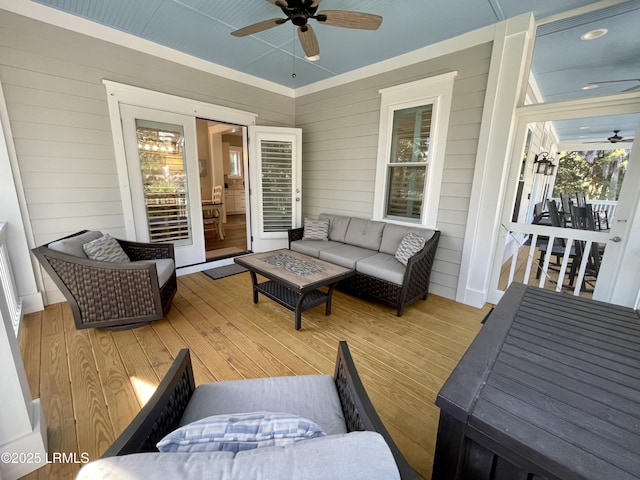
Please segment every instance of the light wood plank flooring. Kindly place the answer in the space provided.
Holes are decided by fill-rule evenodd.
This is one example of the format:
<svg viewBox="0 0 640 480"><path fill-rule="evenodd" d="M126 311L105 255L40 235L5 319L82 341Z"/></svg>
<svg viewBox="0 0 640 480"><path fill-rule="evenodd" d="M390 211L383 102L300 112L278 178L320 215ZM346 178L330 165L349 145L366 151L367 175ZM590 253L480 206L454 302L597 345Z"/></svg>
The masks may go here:
<svg viewBox="0 0 640 480"><path fill-rule="evenodd" d="M325 317L323 306L304 312L301 331L293 328L293 313L261 296L258 304L252 304L249 273L243 273L215 281L201 273L181 277L173 307L165 319L137 329L117 332L75 329L68 304L49 305L44 312L28 315L25 319L21 345L32 394L41 399L47 424L50 452L88 454L90 459L98 458L135 415L152 393L180 348L191 348L196 383L268 376L332 373L339 339L347 340L364 384L384 423L414 468L426 479L430 479L439 412L434 403L438 391L477 333L488 308L474 309L434 295L407 308L400 319L393 309L350 296L339 291L334 294L332 314ZM52 463L24 478L31 479L72 479L81 465L70 463Z"/></svg>

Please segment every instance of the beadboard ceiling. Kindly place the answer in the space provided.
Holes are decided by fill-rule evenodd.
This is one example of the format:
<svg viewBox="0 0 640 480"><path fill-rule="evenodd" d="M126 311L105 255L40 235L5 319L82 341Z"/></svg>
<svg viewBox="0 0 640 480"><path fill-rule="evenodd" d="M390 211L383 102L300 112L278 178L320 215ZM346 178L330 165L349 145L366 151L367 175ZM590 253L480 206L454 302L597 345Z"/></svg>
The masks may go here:
<svg viewBox="0 0 640 480"><path fill-rule="evenodd" d="M379 29L374 31L348 29L319 24L310 19L320 44L320 59L316 62L306 61L292 22L240 39L229 34L236 29L268 19L285 17L280 9L266 0L31 0L37 3L119 30L213 63L294 89L334 77L495 23L531 11L540 23L533 60L533 71L545 101L556 101L612 94L640 86L640 1L592 0L331 0L322 0L319 10L352 10L381 15L384 19ZM613 134L614 125L624 137L633 137L638 121L637 116L626 116L617 123L596 122L577 132L578 124L565 123L559 133L562 139L605 139ZM609 32L602 37L588 42L579 37L589 31L604 28ZM581 13L588 6L605 7L563 19L563 12ZM598 86L590 91L581 88L594 81ZM604 82L626 79L630 81L611 83Z"/></svg>

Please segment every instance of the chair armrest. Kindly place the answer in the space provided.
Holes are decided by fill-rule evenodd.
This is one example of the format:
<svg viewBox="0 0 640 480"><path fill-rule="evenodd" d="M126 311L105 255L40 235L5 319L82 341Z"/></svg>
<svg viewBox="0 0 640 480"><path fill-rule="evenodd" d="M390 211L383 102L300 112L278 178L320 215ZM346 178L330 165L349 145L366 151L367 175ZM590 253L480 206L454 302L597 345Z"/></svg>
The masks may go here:
<svg viewBox="0 0 640 480"><path fill-rule="evenodd" d="M417 480L419 477L402 454L383 424L368 396L357 371L346 341L340 341L338 351L334 376L348 431L375 431L382 435L393 455L402 479Z"/></svg>
<svg viewBox="0 0 640 480"><path fill-rule="evenodd" d="M304 234L304 229L305 228L302 227L294 229L289 229L288 231L288 235L289 247L290 249L291 242L295 241L300 240L303 238Z"/></svg>
<svg viewBox="0 0 640 480"><path fill-rule="evenodd" d="M157 243L157 244L137 242L118 239L118 242L128 256L133 261L172 258L175 262L174 245L170 243Z"/></svg>
<svg viewBox="0 0 640 480"><path fill-rule="evenodd" d="M138 453L158 451L155 446L164 436L177 428L180 420L195 388L195 384L190 356L188 349L182 349L179 353L153 395L129 425L104 453L101 458Z"/></svg>

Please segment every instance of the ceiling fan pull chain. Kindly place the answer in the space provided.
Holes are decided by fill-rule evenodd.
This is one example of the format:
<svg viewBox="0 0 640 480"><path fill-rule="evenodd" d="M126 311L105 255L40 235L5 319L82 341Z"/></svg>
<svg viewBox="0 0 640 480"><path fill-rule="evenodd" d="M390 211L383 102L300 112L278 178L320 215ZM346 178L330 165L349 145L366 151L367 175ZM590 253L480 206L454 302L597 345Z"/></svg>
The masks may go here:
<svg viewBox="0 0 640 480"><path fill-rule="evenodd" d="M296 28L295 27L291 30L293 31L292 46L292 76L291 74L292 79L296 79L295 66L295 43L296 41L295 36L296 32Z"/></svg>

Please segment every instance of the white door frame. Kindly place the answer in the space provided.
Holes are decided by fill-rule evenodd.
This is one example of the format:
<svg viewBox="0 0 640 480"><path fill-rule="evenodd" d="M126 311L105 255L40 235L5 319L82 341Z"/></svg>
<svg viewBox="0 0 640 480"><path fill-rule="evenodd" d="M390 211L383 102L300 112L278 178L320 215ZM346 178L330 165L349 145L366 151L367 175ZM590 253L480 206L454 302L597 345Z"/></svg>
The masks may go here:
<svg viewBox="0 0 640 480"><path fill-rule="evenodd" d="M302 150L301 129L295 128L252 126L249 129L249 166L250 170L249 183L251 209L251 249L255 252L265 251L288 247L288 235L287 231L273 232L264 232L262 210L262 184L260 146L262 139L288 142L292 142L292 224L290 228L301 227L302 165Z"/></svg>
<svg viewBox="0 0 640 480"><path fill-rule="evenodd" d="M557 120L640 113L640 92L562 102L544 103L519 107L516 111L516 129L515 140L513 144L500 224L507 225L510 220L517 187L517 180L521 164L520 152L523 150L528 124ZM611 237L619 236L623 241L617 243L609 241L599 276L601 280L597 283L598 287L593 297L603 301L613 300L614 286L624 281L628 274L620 269L622 258L631 253L635 244L628 241L640 201L640 191L635 187L640 181L640 164L627 170L620 203L623 209L611 232ZM504 292L497 289L507 233L506 229L501 227L497 240L488 295L488 301L493 304L498 302ZM623 299L619 293L615 296L617 303L633 305L638 294L638 285L635 285L635 292L628 293L629 299ZM632 152L630 163L634 160L640 163L640 148L636 147Z"/></svg>
<svg viewBox="0 0 640 480"><path fill-rule="evenodd" d="M156 109L161 106L163 111L221 122L247 126L255 125L257 114L154 91L106 80L102 80L106 89L108 106L115 153L123 212L126 238L130 240L137 240L136 236L131 187L129 182L125 147L121 122L120 104L125 104L147 108Z"/></svg>

